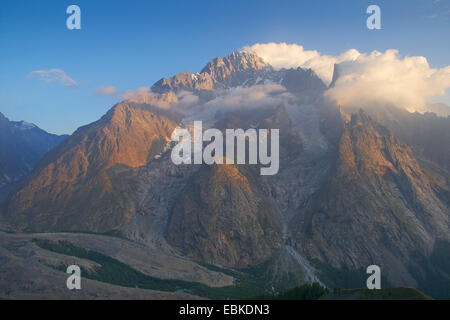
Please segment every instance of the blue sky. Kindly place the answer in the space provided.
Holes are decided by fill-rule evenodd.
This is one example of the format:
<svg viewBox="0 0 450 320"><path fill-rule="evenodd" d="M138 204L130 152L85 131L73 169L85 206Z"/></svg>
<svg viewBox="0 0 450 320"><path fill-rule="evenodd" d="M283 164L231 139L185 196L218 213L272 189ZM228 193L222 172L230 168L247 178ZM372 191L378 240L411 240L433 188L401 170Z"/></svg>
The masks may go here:
<svg viewBox="0 0 450 320"><path fill-rule="evenodd" d="M94 94L95 89L102 86L116 86L119 92L151 85L161 78L185 71L197 72L212 58L226 55L245 46L256 43L277 42L297 43L325 54L336 55L351 48L364 52L397 48L402 55L426 56L432 68L439 68L450 65L450 0L404 0L373 1L357 0L335 1L252 1L248 0L206 1L143 1L134 0L118 1L83 0L59 1L0 0L0 111L12 120L27 120L52 133L71 133L78 127L99 119L119 99L112 96L99 96ZM76 82L78 86L65 86L57 82L46 82L27 76L33 70L61 69ZM82 30L67 30L66 25L66 7L76 3L81 9ZM372 3L381 7L382 30L367 30L366 25L366 9ZM441 99L450 103L448 96Z"/></svg>

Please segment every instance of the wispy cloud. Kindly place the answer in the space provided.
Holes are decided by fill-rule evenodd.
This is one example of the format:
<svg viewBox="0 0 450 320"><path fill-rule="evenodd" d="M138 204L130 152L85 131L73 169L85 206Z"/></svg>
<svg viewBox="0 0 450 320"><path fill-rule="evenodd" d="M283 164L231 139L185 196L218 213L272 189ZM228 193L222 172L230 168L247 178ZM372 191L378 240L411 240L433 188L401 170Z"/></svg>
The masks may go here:
<svg viewBox="0 0 450 320"><path fill-rule="evenodd" d="M425 18L431 19L435 19L443 17L447 17L446 18L450 16L450 10L446 10L442 11L438 13L430 14L432 15L425 16Z"/></svg>
<svg viewBox="0 0 450 320"><path fill-rule="evenodd" d="M115 95L117 92L117 88L114 86L103 86L95 89L94 94L100 96L106 96Z"/></svg>
<svg viewBox="0 0 450 320"><path fill-rule="evenodd" d="M42 70L37 70L30 72L27 76L27 77L32 78L34 78L41 81L48 82L56 82L66 87L78 87L78 85L76 81L75 81L66 74L63 70L54 68L56 69Z"/></svg>
<svg viewBox="0 0 450 320"><path fill-rule="evenodd" d="M149 87L141 87L134 90L129 90L122 93L118 94L118 97L122 99L142 103L146 103L159 108L163 109L167 109L173 104L180 102L175 93L171 92L161 94L152 92Z"/></svg>
<svg viewBox="0 0 450 320"><path fill-rule="evenodd" d="M256 85L249 87L239 87L224 91L215 98L207 102L205 105L209 108L217 107L223 110L244 109L242 108L250 109L257 108L278 106L281 104L289 104L294 98L283 86L276 84L266 84L264 85Z"/></svg>
<svg viewBox="0 0 450 320"><path fill-rule="evenodd" d="M433 6L433 10L434 12L429 14L425 16L425 18L434 20L437 19L442 19L446 20L450 18L450 8L447 1L443 2L440 0L434 0L432 1L435 6Z"/></svg>

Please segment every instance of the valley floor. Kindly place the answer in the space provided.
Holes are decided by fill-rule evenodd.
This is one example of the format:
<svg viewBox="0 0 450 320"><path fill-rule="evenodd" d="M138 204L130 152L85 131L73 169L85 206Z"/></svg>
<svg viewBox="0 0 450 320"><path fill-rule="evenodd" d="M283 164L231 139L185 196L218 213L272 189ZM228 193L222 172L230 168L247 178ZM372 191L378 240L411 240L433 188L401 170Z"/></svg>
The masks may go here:
<svg viewBox="0 0 450 320"><path fill-rule="evenodd" d="M9 233L0 231L0 299L61 299L66 300L93 299L174 300L211 298L216 299L249 299L261 297L265 299L299 299L299 294L317 286L321 290L328 292L322 299L329 300L370 300L374 299L403 300L432 299L414 288L387 288L380 290L354 289L327 289L316 282L312 288L309 284L281 293L271 292L264 278L260 277L264 267L239 271L211 266L204 266L182 257L161 252L155 249L118 237L97 234L77 233L51 233L27 234ZM69 265L78 265L81 270L81 290L67 290L66 282L69 275L65 271ZM320 282L311 268L311 279ZM289 257L293 248L289 247L284 252ZM281 254L278 264L287 258Z"/></svg>
<svg viewBox="0 0 450 320"><path fill-rule="evenodd" d="M159 279L172 280L176 279L186 282L194 282L210 287L216 287L229 286L233 284L233 277L210 270L193 262L174 256L170 256L156 252L149 248L123 239L101 235L76 233L32 234L13 234L0 232L0 298L7 299L196 299L196 296L184 293L182 289L169 291L141 289L115 285L102 281L83 278L83 272L94 273L101 266L94 261L60 253L42 248L38 243L56 243L60 241L91 250L126 265L142 274ZM66 281L69 275L65 273L66 266L73 264L79 265L82 270L82 290L67 290Z"/></svg>

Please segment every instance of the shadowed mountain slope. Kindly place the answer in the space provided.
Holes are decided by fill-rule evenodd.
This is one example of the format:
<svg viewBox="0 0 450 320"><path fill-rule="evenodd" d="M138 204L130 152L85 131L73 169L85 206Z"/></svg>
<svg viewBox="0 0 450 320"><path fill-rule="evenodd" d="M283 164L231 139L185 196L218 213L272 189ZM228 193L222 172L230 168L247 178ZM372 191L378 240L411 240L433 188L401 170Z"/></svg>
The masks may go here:
<svg viewBox="0 0 450 320"><path fill-rule="evenodd" d="M311 259L338 269L358 270L373 264L379 265L390 282L394 284L406 284L416 286L424 279L429 259L435 251L437 243L449 241L449 208L440 196L439 189L449 190L448 180L437 182L435 177L428 175L415 158L411 149L392 135L387 129L378 124L361 111L358 115L354 113L344 127L339 143L334 167L322 187L310 200L305 210L293 219L290 230L296 242L295 247ZM442 272L442 266L435 265L433 272Z"/></svg>
<svg viewBox="0 0 450 320"><path fill-rule="evenodd" d="M18 122L10 121L0 113L0 203L7 194L7 191L16 183L27 175L44 155L47 152L55 147L64 140L67 136L61 136L50 134L39 128L33 124L22 121Z"/></svg>

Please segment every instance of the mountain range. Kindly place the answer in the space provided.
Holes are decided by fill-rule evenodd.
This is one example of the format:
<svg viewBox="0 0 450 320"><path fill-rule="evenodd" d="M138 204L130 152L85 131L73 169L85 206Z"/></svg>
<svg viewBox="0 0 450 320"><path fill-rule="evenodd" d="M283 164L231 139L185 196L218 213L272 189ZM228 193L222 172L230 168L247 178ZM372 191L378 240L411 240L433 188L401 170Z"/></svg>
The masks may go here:
<svg viewBox="0 0 450 320"><path fill-rule="evenodd" d="M162 254L187 259L196 263L241 271L257 269L271 287L281 290L307 282L318 281L329 287L365 287L365 268L372 264L380 265L385 285L417 287L432 296L447 297L450 284L450 245L449 220L450 188L450 119L431 113L412 113L390 106L377 108L363 105L357 111L334 105L323 96L327 87L311 69L275 69L256 55L248 52L236 52L226 57L213 59L198 73L186 72L160 80L150 87L148 96L140 96L118 103L99 120L81 128L68 138L50 135L23 123L11 123L0 116L0 149L0 179L19 181L2 208L3 229L24 233L61 232L110 234L133 241ZM205 128L280 129L280 171L275 176L259 176L258 165L175 165L171 160L171 134L177 126L190 128L193 120L202 120Z"/></svg>
<svg viewBox="0 0 450 320"><path fill-rule="evenodd" d="M55 147L64 140L68 136L64 135L60 136L48 133L33 124L22 121L10 121L0 112L0 202L12 187L29 173L36 165L39 160L49 151Z"/></svg>

